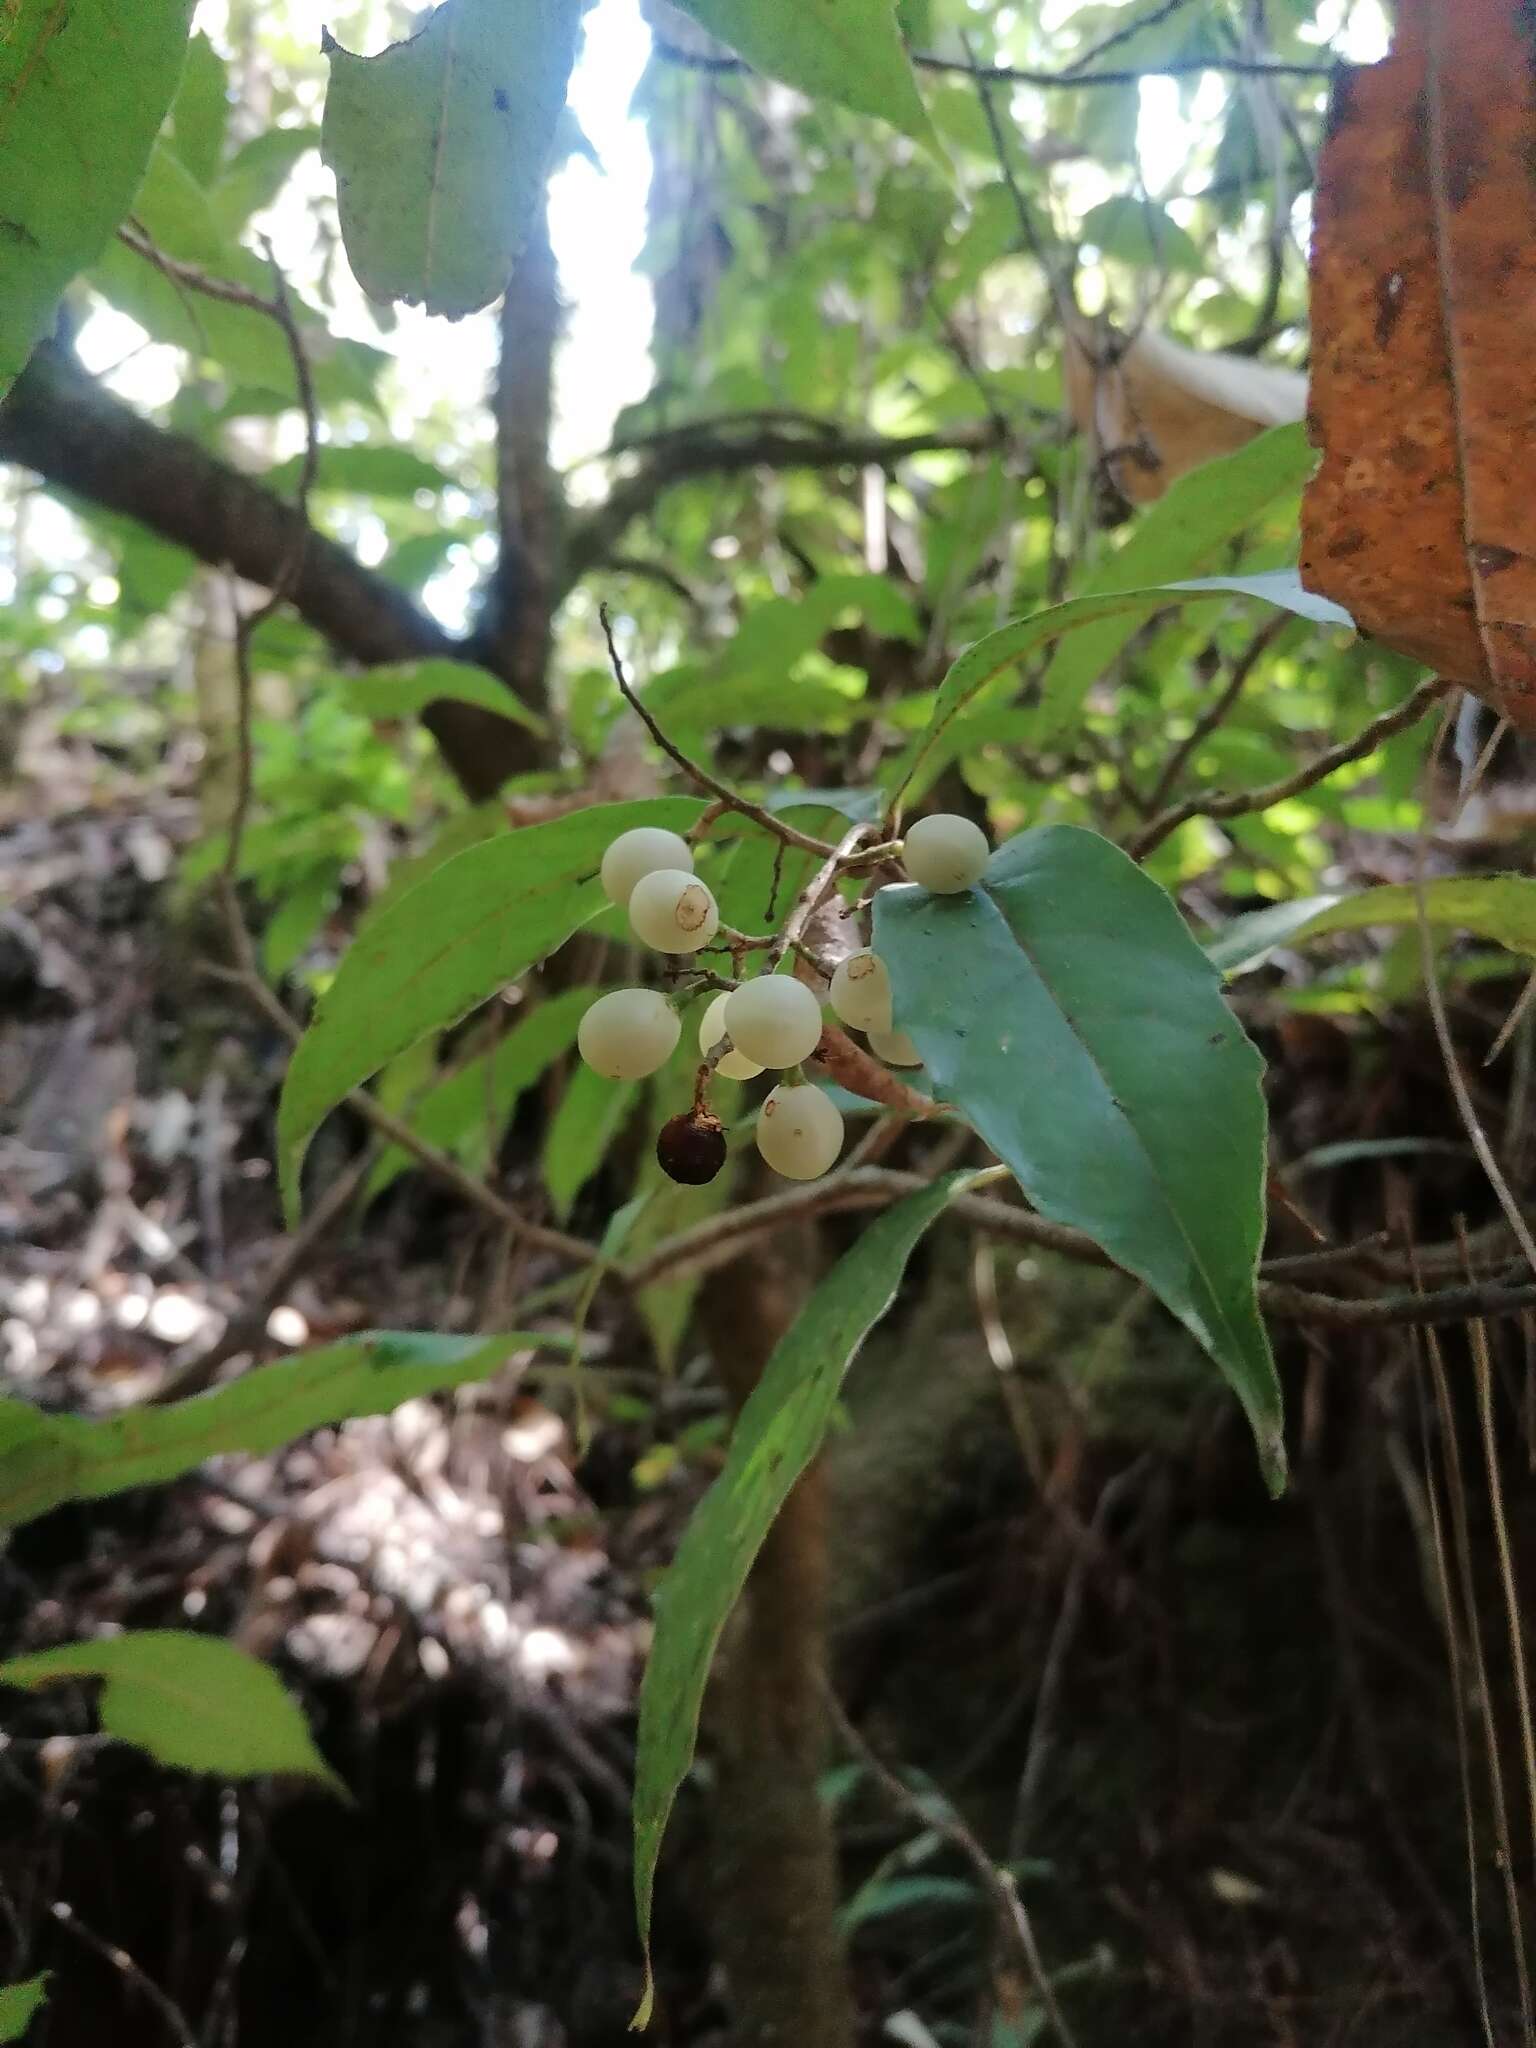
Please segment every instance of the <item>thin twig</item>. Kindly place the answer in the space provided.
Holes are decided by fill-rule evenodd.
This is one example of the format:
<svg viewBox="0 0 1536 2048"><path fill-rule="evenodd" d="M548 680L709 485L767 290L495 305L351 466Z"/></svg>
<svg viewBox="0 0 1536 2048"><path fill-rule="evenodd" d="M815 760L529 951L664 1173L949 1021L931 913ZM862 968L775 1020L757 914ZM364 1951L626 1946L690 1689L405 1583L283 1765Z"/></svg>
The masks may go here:
<svg viewBox="0 0 1536 2048"><path fill-rule="evenodd" d="M842 1742L879 1785L891 1803L923 1829L937 1831L957 1849L971 1867L992 1906L1000 1936L1017 1950L1027 1977L1063 2048L1076 2048L1075 2038L1060 2008L1036 1942L1031 1922L1011 1873L997 1865L946 1798L939 1807L912 1789L880 1758L854 1726L828 1683L824 1689L829 1715Z"/></svg>
<svg viewBox="0 0 1536 2048"><path fill-rule="evenodd" d="M1370 754L1387 739L1411 727L1453 686L1443 677L1432 677L1420 683L1398 706L1376 718L1351 740L1341 742L1281 779L1247 792L1213 793L1189 798L1158 815L1132 840L1127 850L1133 859L1143 860L1179 826L1196 817L1224 820L1260 812L1315 785L1343 767Z"/></svg>
<svg viewBox="0 0 1536 2048"><path fill-rule="evenodd" d="M465 1200L527 1244L583 1265L607 1264L598 1250L584 1240L525 1218L491 1188L473 1176L450 1155L433 1146L364 1091L354 1089L344 1099L377 1133L406 1152L429 1173L452 1188ZM258 974L205 964L204 971L239 988L291 1043L297 1043L302 1031Z"/></svg>
<svg viewBox="0 0 1536 2048"><path fill-rule="evenodd" d="M268 247L275 294L264 310L279 325L288 347L304 422L304 450L294 496L297 524L291 546L262 604L247 614L241 610L237 581L230 579L235 619L237 781L220 880L227 918L234 897L243 840L253 794L254 764L251 728L254 692L251 646L256 630L281 607L300 578L309 537L308 499L317 472L320 447L318 405L306 349L296 323L285 279Z"/></svg>
<svg viewBox="0 0 1536 2048"><path fill-rule="evenodd" d="M1260 630L1234 664L1226 685L1214 701L1196 721L1189 733L1173 751L1146 798L1146 814L1156 813L1176 786L1189 759L1230 714L1257 664L1291 622L1291 616L1281 611Z"/></svg>
<svg viewBox="0 0 1536 2048"><path fill-rule="evenodd" d="M102 1938L80 1920L67 1902L57 1901L49 1908L56 1923L70 1931L81 1943L118 1972L159 2014L170 2036L183 2048L198 2048L196 2038L183 2011L125 1949Z"/></svg>
<svg viewBox="0 0 1536 2048"><path fill-rule="evenodd" d="M783 842L800 849L826 856L834 850L827 842L798 831L756 803L742 796L684 753L667 736L631 686L616 645L608 606L599 605L599 615L609 654L613 674L621 695L640 719L657 745L688 777L730 809L746 817Z"/></svg>
<svg viewBox="0 0 1536 2048"><path fill-rule="evenodd" d="M990 83L1020 84L1046 89L1071 89L1136 85L1145 77L1198 75L1207 72L1243 77L1333 78L1341 66L1211 55L1154 62L1144 66L1078 72L1072 69L1055 72L1000 65L978 67L969 62L924 52L912 52L911 61L917 68L936 73L981 78ZM658 36L652 40L655 57L683 69L721 75L744 73L752 68L738 57L689 51Z"/></svg>

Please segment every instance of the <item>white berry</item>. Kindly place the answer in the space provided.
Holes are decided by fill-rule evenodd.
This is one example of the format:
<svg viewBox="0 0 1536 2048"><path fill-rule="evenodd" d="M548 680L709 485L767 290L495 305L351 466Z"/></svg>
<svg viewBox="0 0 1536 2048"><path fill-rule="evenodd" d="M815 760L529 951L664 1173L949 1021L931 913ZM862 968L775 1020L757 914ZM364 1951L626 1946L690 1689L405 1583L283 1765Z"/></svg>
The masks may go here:
<svg viewBox="0 0 1536 2048"><path fill-rule="evenodd" d="M877 1055L889 1064L904 1067L913 1067L922 1065L922 1056L908 1035L898 1030L886 1030L870 1029L867 1034L870 1046Z"/></svg>
<svg viewBox="0 0 1536 2048"><path fill-rule="evenodd" d="M821 1006L816 996L802 983L786 975L762 975L728 994L723 1012L725 1028L737 1049L763 1067L784 1068L797 1065L814 1053L822 1032Z"/></svg>
<svg viewBox="0 0 1536 2048"><path fill-rule="evenodd" d="M730 992L726 991L717 995L704 1011L699 1027L698 1040L701 1053L707 1056L727 1031L723 1014ZM719 1060L715 1071L723 1078L733 1080L751 1079L765 1071L761 1065L733 1049Z"/></svg>
<svg viewBox="0 0 1536 2048"><path fill-rule="evenodd" d="M653 827L637 827L621 834L611 843L603 857L600 873L601 886L610 901L621 908L627 907L635 887L648 874L663 869L692 873L694 865L692 850L681 836L669 830Z"/></svg>
<svg viewBox="0 0 1536 2048"><path fill-rule="evenodd" d="M654 1073L670 1058L678 1043L682 1027L679 1018L661 994L654 990L634 988L614 991L597 999L583 1014L577 1032L578 1049L586 1064L609 1080L636 1080Z"/></svg>
<svg viewBox="0 0 1536 2048"><path fill-rule="evenodd" d="M975 884L987 864L990 851L986 835L973 822L957 814L937 814L920 819L907 829L904 839L903 861L910 879L934 893L959 893Z"/></svg>
<svg viewBox="0 0 1536 2048"><path fill-rule="evenodd" d="M676 868L659 868L641 877L629 897L628 910L632 929L644 943L666 954L695 953L712 939L719 925L718 909L709 888L690 873Z"/></svg>
<svg viewBox="0 0 1536 2048"><path fill-rule="evenodd" d="M841 1112L823 1091L810 1084L780 1085L772 1091L763 1104L756 1130L756 1141L761 1156L775 1171L788 1178L805 1181L819 1178L834 1164L842 1148L845 1129Z"/></svg>
<svg viewBox="0 0 1536 2048"><path fill-rule="evenodd" d="M884 962L869 948L851 954L838 965L831 982L830 1003L841 1021L856 1029L890 1030L892 1018L892 996L889 975Z"/></svg>

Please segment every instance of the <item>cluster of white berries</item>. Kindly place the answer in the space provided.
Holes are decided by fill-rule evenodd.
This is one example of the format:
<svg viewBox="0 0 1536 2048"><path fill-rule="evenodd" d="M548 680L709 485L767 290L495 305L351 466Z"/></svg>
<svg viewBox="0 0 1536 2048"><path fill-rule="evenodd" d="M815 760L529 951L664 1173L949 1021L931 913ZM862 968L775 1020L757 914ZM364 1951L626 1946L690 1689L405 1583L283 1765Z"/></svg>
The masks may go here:
<svg viewBox="0 0 1536 2048"><path fill-rule="evenodd" d="M669 955L695 954L715 937L721 921L711 890L695 875L690 844L672 831L644 826L622 833L609 847L600 866L601 886L611 902L627 911L633 932L644 944ZM704 1011L698 1030L699 1050L707 1059L723 1039L730 1042L714 1069L725 1079L748 1080L768 1070L796 1069L815 1052L823 1031L820 1002L810 988L790 976L769 973L717 994ZM674 1054L682 1023L667 996L649 988L629 988L603 995L585 1012L578 1031L578 1051L589 1066L609 1080L636 1080L656 1072ZM812 1180L827 1172L842 1150L844 1127L840 1110L820 1088L803 1082L782 1082L765 1098L756 1129L757 1148L769 1165L789 1179ZM922 1058L908 1036L893 1026L891 983L884 962L866 947L841 961L832 979L829 1000L841 1022L865 1033L873 1052L893 1066L917 1066ZM960 893L976 883L990 854L986 837L973 822L952 814L919 819L907 832L901 854L910 879L936 894ZM663 1161L678 1179L710 1179L724 1157L724 1133L705 1109L671 1121L663 1132Z"/></svg>

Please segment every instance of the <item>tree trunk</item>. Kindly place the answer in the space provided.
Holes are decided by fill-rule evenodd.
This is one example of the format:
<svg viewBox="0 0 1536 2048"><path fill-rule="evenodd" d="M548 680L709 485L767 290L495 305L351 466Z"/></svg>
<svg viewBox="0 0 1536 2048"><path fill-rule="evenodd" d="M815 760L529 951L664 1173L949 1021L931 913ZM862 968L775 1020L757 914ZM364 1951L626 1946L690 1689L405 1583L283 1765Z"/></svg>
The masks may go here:
<svg viewBox="0 0 1536 2048"><path fill-rule="evenodd" d="M828 1564L826 1477L819 1460L792 1491L765 1543L729 1632L705 1720L718 1773L713 1808L713 1895L716 1945L729 1982L733 2048L851 2048L856 2027L836 1922L839 1888L835 1839L816 1785L826 1757L825 1679ZM738 1410L755 1386L771 1352L802 1306L814 1238L807 1231L785 1245L754 1248L705 1284L703 1315L718 1373Z"/></svg>

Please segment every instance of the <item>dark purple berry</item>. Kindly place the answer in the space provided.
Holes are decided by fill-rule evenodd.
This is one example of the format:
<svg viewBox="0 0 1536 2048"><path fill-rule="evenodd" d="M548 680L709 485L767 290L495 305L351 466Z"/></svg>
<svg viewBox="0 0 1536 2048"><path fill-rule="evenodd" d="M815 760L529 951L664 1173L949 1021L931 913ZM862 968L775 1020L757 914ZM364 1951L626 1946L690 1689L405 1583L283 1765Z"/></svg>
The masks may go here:
<svg viewBox="0 0 1536 2048"><path fill-rule="evenodd" d="M662 1168L675 1182L691 1185L704 1185L716 1177L727 1159L727 1145L724 1129L719 1119L706 1108L697 1108L671 1118L662 1128L657 1139L657 1157Z"/></svg>

